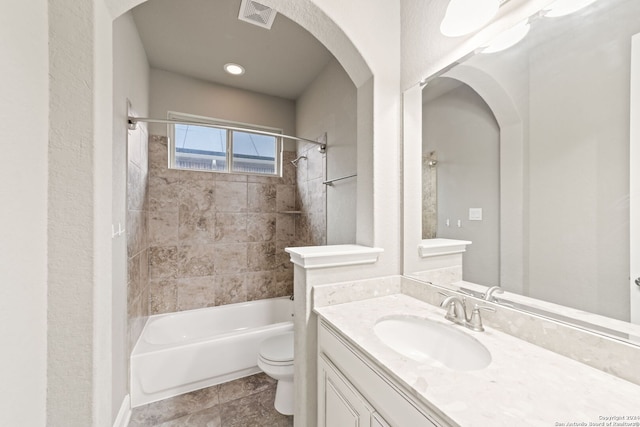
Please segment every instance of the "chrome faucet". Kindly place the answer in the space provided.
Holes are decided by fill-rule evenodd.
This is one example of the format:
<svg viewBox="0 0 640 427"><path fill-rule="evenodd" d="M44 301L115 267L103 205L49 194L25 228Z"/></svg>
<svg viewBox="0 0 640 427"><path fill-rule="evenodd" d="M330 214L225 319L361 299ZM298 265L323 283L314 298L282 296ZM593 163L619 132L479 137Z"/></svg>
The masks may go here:
<svg viewBox="0 0 640 427"><path fill-rule="evenodd" d="M466 301L464 297L460 298L456 296L449 296L443 293L440 294L447 296L440 305L448 310L444 318L457 324L462 325L474 331L480 332L484 331L480 314L480 310L485 310L495 312L494 308L485 306L475 305L470 318L467 317L466 308Z"/></svg>
<svg viewBox="0 0 640 427"><path fill-rule="evenodd" d="M501 294L505 291L499 286L492 286L494 287L490 287L484 295L483 298L485 301L496 302L496 298L492 295L495 293Z"/></svg>
<svg viewBox="0 0 640 427"><path fill-rule="evenodd" d="M440 305L446 308L447 312L445 315L445 319L449 320L457 324L464 325L466 326L467 322L466 305L463 297L461 301L461 299L456 296L447 296Z"/></svg>

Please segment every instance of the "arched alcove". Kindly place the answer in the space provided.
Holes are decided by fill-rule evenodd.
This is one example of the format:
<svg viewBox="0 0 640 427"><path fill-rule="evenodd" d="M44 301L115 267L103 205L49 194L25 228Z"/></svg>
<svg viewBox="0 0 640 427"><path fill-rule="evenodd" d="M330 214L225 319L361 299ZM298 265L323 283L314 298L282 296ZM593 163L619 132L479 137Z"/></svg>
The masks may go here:
<svg viewBox="0 0 640 427"><path fill-rule="evenodd" d="M511 291L518 292L523 292L523 250L524 224L522 215L524 200L523 196L524 182L523 164L524 142L523 122L522 117L515 104L507 92L494 77L482 70L471 65L461 64L442 75L462 82L469 86L481 96L492 111L500 128L500 279L502 286Z"/></svg>
<svg viewBox="0 0 640 427"><path fill-rule="evenodd" d="M261 0L260 3L273 8L304 28L317 38L337 59L353 81L355 86L359 88L372 76L371 70L357 48L344 32L317 4L310 0ZM149 0L105 0L114 18Z"/></svg>
<svg viewBox="0 0 640 427"><path fill-rule="evenodd" d="M109 302L112 298L112 188L112 127L121 121L113 113L113 20L142 2L137 0L100 0L95 2L55 3L48 7L49 99L48 219L48 289L47 424L110 425L122 399L111 394L113 312ZM358 271L358 278L368 278L400 273L400 235L393 230L400 230L400 164L399 160L400 82L400 6L398 2L383 2L372 5L364 0L340 4L327 0L263 0L264 5L273 7L308 30L331 51L357 86L358 134L357 243L383 247L385 252L376 265ZM325 281L336 281L336 277L327 274ZM74 168L69 167L68 158L74 159Z"/></svg>

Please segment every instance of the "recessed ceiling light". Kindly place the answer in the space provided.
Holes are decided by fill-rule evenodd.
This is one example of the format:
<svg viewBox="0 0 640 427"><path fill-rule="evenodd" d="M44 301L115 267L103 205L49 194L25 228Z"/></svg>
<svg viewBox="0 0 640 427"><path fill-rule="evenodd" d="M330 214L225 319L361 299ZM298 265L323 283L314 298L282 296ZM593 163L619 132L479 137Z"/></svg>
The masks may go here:
<svg viewBox="0 0 640 427"><path fill-rule="evenodd" d="M228 63L224 65L224 70L228 73L232 75L241 75L245 73L245 68L240 65L233 63Z"/></svg>

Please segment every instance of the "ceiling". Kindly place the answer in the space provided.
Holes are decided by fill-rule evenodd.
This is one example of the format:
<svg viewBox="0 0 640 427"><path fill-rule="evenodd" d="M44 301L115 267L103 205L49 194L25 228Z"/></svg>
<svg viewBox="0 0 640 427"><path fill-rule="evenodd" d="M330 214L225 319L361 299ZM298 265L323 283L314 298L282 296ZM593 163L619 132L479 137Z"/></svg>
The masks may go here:
<svg viewBox="0 0 640 427"><path fill-rule="evenodd" d="M332 57L325 47L307 31L281 14L277 14L271 30L238 20L241 0L150 0L131 10L151 67L211 82L293 100L299 97L325 66ZM238 63L247 69L243 76L231 76L224 72L223 65L230 62Z"/></svg>

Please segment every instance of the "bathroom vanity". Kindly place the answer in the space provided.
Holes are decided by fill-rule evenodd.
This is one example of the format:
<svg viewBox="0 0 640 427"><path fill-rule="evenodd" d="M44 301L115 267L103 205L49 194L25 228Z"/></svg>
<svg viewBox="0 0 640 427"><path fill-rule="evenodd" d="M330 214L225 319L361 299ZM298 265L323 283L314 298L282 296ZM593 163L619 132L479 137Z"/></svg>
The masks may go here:
<svg viewBox="0 0 640 427"><path fill-rule="evenodd" d="M322 427L345 426L467 426L560 425L564 423L596 423L612 421L611 417L626 417L627 422L640 422L640 386L489 327L483 332L474 332L456 324L457 333L469 335L490 352L490 363L485 368L466 370L466 365L447 367L447 360L423 359L414 360L410 353L401 354L384 343L376 331L376 326L386 319L395 318L418 319L425 322L449 326L450 322L444 319L445 310L401 293L315 308L318 317L318 425ZM416 341L424 337L414 336Z"/></svg>
<svg viewBox="0 0 640 427"><path fill-rule="evenodd" d="M383 414L398 425L427 426L449 425L426 405L422 404L415 399L397 382L381 371L379 366L364 352L359 350L344 336L325 321L319 324L318 387L318 408L318 426L389 426Z"/></svg>

